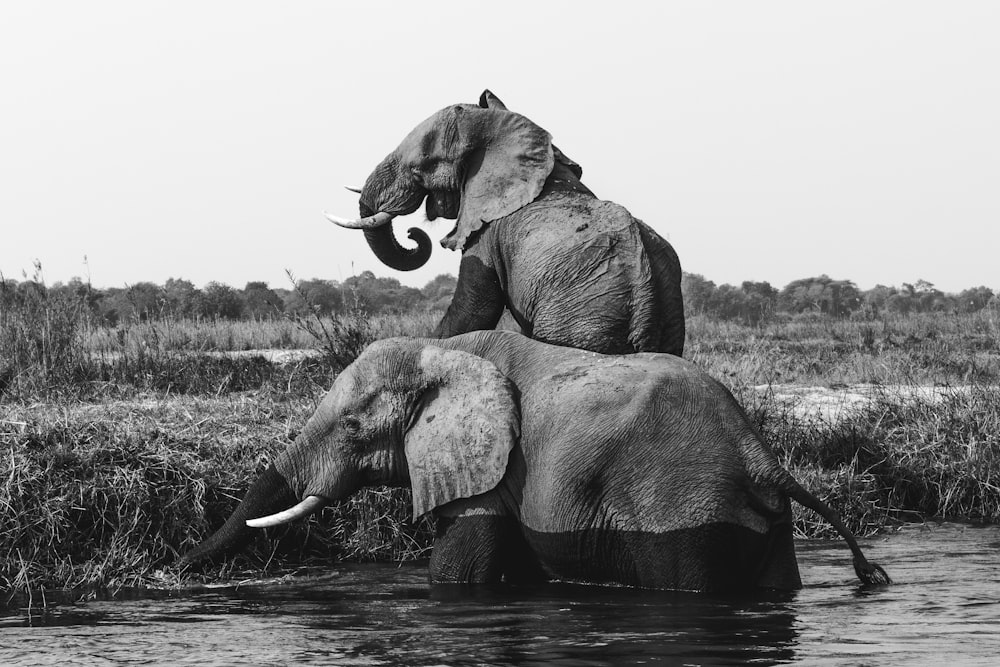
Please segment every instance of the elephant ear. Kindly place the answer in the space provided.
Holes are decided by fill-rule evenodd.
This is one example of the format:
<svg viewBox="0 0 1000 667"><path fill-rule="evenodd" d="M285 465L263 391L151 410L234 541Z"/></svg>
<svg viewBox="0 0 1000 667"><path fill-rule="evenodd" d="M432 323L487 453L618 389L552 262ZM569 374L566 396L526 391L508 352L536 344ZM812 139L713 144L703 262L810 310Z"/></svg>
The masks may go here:
<svg viewBox="0 0 1000 667"><path fill-rule="evenodd" d="M553 144L554 161L564 165L578 178L582 178L582 167L573 160L569 158L557 147ZM481 95L479 101L479 106L483 108L503 110L508 110L505 104L494 94L486 88Z"/></svg>
<svg viewBox="0 0 1000 667"><path fill-rule="evenodd" d="M549 133L522 115L497 108L478 110L478 135L474 149L468 155L464 165L465 177L456 229L442 241L446 248L462 250L469 237L488 223L510 214L537 198L554 166L554 156Z"/></svg>
<svg viewBox="0 0 1000 667"><path fill-rule="evenodd" d="M573 160L567 157L563 152L553 145L554 156L555 160L568 168L578 179L582 177L582 167Z"/></svg>
<svg viewBox="0 0 1000 667"><path fill-rule="evenodd" d="M507 379L492 363L469 353L427 346L420 353L419 365L427 382L427 388L419 399L421 404L404 436L404 447L412 488L414 519L435 508L457 499L471 497L488 491L497 486L505 473L509 455L519 437L520 419L513 388Z"/></svg>
<svg viewBox="0 0 1000 667"><path fill-rule="evenodd" d="M479 99L479 107L486 109L508 110L505 104L494 94L488 89L484 90Z"/></svg>

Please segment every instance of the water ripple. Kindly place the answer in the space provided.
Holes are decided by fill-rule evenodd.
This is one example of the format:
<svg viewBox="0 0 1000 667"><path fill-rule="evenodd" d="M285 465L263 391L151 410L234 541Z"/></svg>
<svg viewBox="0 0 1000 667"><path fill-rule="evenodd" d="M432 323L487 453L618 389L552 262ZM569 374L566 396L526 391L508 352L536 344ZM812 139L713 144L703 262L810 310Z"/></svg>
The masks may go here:
<svg viewBox="0 0 1000 667"><path fill-rule="evenodd" d="M918 663L989 664L1000 651L1000 527L931 524L908 526L894 535L869 541L865 549L888 569L897 584L882 588L863 588L853 579L843 543L805 540L796 544L805 588L795 594L737 598L558 584L516 589L427 586L425 566L340 566L289 579L185 591L123 591L116 599L58 603L43 612L12 609L0 613L0 665L285 665L608 665L677 663L850 665Z"/></svg>

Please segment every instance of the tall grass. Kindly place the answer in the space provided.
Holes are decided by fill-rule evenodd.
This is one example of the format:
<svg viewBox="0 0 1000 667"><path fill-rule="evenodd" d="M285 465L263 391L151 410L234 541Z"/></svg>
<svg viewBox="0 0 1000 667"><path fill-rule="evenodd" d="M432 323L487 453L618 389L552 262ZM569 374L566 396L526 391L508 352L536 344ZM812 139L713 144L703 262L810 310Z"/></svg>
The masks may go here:
<svg viewBox="0 0 1000 667"><path fill-rule="evenodd" d="M366 317L361 314L249 322L163 319L99 327L76 300L35 294L0 313L0 385L0 585L11 592L45 588L176 584L169 563L221 525L266 462L292 439L338 371L372 340L395 335L428 335L441 314ZM796 317L753 328L692 317L686 355L731 387L783 462L806 487L842 513L855 532L868 535L896 520L931 516L1000 521L1000 324L992 312L967 315L920 315L862 320ZM210 577L240 567L274 567L339 559L407 558L425 554L431 539L427 523L410 524L408 492L373 488L298 525L261 532L249 549ZM786 384L838 385L864 382L884 387L870 404L830 422L805 417L759 387ZM897 385L940 384L956 387L942 398L915 398ZM827 535L829 527L805 510L795 518L800 535ZM278 363L252 351L269 348L313 350L290 363Z"/></svg>
<svg viewBox="0 0 1000 667"><path fill-rule="evenodd" d="M949 384L994 383L1000 381L1000 311L985 309L975 313L954 315L947 313L900 315L887 314L873 319L852 318L838 319L816 314L779 318L758 328L697 316L688 319L688 340L684 355L718 377L729 377L746 384L757 385L789 383L826 385L866 383L881 384Z"/></svg>
<svg viewBox="0 0 1000 667"><path fill-rule="evenodd" d="M0 279L3 301L11 303L13 307L0 308L0 395L16 391L20 383L31 381L34 391L43 390L48 387L72 384L79 380L81 366L86 362L86 354L80 343L83 331L89 324L88 312L84 300L62 294L50 294L42 290L29 289L16 296L7 293L8 288Z"/></svg>
<svg viewBox="0 0 1000 667"><path fill-rule="evenodd" d="M5 520L0 525L0 588L15 592L42 588L139 586L177 582L176 572L165 577L160 570L217 529L234 509L250 482L294 436L291 424L300 425L316 405L309 399L280 403L233 396L221 399L197 397L71 406L16 406L0 422L0 441L4 442L5 460L0 469L0 502ZM244 567L280 567L287 563L329 562L331 558L398 559L418 557L430 543L427 523L410 524L408 492L376 488L326 510L310 521L262 532L239 557L220 567L227 572Z"/></svg>
<svg viewBox="0 0 1000 667"><path fill-rule="evenodd" d="M85 326L80 341L82 349L94 355L136 354L143 349L193 353L282 349L316 349L330 343L338 344L338 330L353 327L369 331L376 339L394 335L402 335L401 331L414 332L405 335L428 335L442 315L436 311L397 315L380 314L372 315L357 311L347 311L332 317L290 315L285 318L269 318L234 321L221 319L160 317L142 321L128 321L115 326Z"/></svg>
<svg viewBox="0 0 1000 667"><path fill-rule="evenodd" d="M11 302L13 306L0 309L0 395L6 394L9 399L94 399L104 397L120 398L143 392L217 394L269 387L274 390L309 392L328 383L332 375L347 365L372 341L392 335L428 335L441 314L435 312L396 316L388 315L369 316L354 310L330 316L291 316L287 318L239 321L166 317L125 321L112 327L94 323L83 298L36 289ZM311 350L316 354L299 356L297 364L273 363L263 351L276 349Z"/></svg>
<svg viewBox="0 0 1000 667"><path fill-rule="evenodd" d="M871 534L894 522L935 517L993 522L1000 522L1000 385L977 384L933 394L915 394L898 387L884 387L871 401L832 420L802 416L772 394L756 392L742 393L748 412L781 461L803 485L842 513L848 525L859 534ZM832 536L832 529L809 511L796 508L796 525L802 536Z"/></svg>
<svg viewBox="0 0 1000 667"><path fill-rule="evenodd" d="M221 525L258 472L289 439L290 430L304 422L335 375L371 341L389 335L428 334L437 318L432 314L367 317L355 312L335 316L249 322L160 319L101 327L92 322L82 300L37 291L0 312L0 437L0 588L13 591L47 588L143 585L155 580L154 573ZM427 524L409 526L409 500L406 490L373 490L325 511L307 523L263 534L230 567L251 563L256 566L342 557L358 559L414 557L429 545ZM291 363L280 363L253 352L262 348L312 349Z"/></svg>

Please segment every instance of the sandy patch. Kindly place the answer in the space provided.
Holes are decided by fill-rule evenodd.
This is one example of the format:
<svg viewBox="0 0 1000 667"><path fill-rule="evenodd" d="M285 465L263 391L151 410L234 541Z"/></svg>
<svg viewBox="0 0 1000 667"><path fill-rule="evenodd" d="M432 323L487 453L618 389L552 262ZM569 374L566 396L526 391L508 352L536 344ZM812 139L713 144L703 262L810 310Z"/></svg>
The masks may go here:
<svg viewBox="0 0 1000 667"><path fill-rule="evenodd" d="M937 403L949 396L968 393L969 386L931 386L858 384L842 387L803 386L789 385L755 385L754 390L763 394L772 393L775 401L791 410L798 417L831 422L845 418L853 411L857 411L869 405L879 397L886 396L896 403L904 403L917 401Z"/></svg>
<svg viewBox="0 0 1000 667"><path fill-rule="evenodd" d="M212 351L204 353L210 356L217 357L234 358L261 357L273 363L280 364L294 363L304 359L317 357L321 355L321 351L314 349L250 349L252 350L229 351Z"/></svg>

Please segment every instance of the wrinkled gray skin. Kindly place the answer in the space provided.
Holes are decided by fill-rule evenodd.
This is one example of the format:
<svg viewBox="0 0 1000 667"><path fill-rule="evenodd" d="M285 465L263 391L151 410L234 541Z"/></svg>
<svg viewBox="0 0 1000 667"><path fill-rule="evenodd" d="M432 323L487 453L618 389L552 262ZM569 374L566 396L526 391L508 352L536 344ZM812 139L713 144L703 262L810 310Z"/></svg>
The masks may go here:
<svg viewBox="0 0 1000 667"><path fill-rule="evenodd" d="M730 392L689 362L666 353L609 356L536 342L512 332L483 331L444 340L398 338L375 342L337 380L301 433L244 498L230 522L182 561L186 564L225 553L247 536L243 521L266 506L271 513L311 495L333 503L368 485L409 485L413 490L414 516L434 511L438 525L429 572L432 582L523 582L550 579L684 590L797 589L801 585L793 547L790 498L818 512L834 525L853 550L855 571L864 583L889 583L880 567L869 563L838 516L794 481L761 439Z"/></svg>
<svg viewBox="0 0 1000 667"><path fill-rule="evenodd" d="M382 212L397 215L412 213L426 200L427 219L457 219L456 226L441 244L463 253L454 300L434 333L439 338L496 327L506 307L525 335L546 342L606 353L665 352L682 356L685 333L679 260L671 245L620 205L598 199L580 180L582 169L552 145L550 134L519 114L511 112L492 93L484 91L479 106L464 104L447 107L420 124L371 172L360 194L361 216ZM420 268L430 256L431 240L418 228L408 230L417 248L403 248L394 237L391 222L364 231L370 247L382 262L398 271Z"/></svg>

